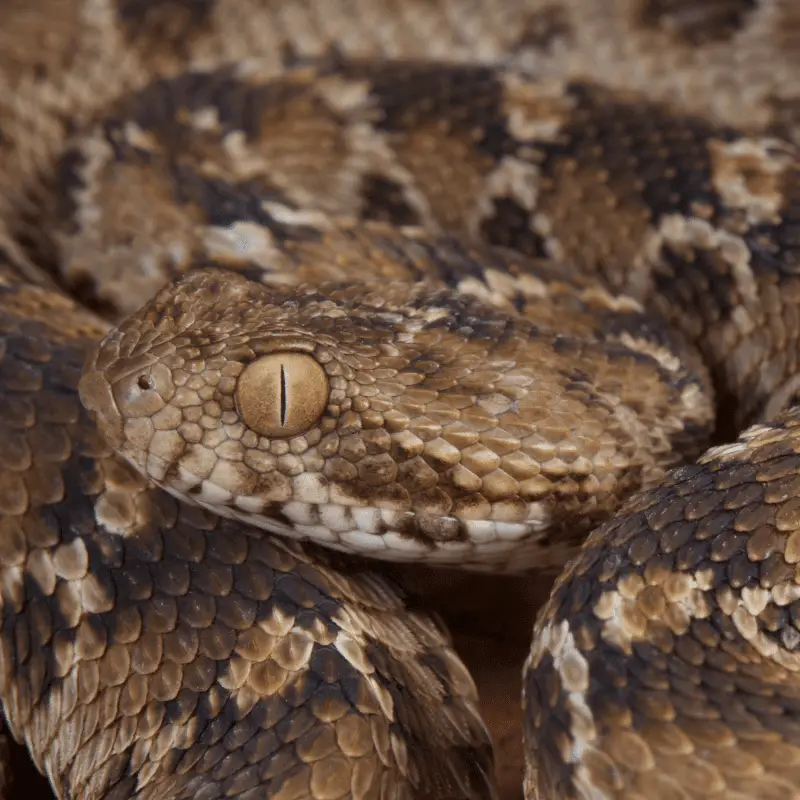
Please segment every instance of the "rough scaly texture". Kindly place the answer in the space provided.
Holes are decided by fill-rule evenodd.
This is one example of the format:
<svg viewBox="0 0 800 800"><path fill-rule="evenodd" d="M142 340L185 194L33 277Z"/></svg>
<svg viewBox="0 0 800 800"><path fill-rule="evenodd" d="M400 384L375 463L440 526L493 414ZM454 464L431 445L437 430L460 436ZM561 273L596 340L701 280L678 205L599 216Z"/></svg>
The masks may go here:
<svg viewBox="0 0 800 800"><path fill-rule="evenodd" d="M285 538L310 538L346 551L501 572L559 567L599 522L539 617L525 678L528 797L800 797L794 764L800 742L794 723L795 618L794 412L788 411L797 388L798 13L789 2L414 1L310 4L299 0L40 0L5 4L0 14L0 218L3 229L2 411L0 696L9 727L62 797L492 797L491 758L472 683L436 621L404 607L394 587L355 562ZM331 391L316 423L292 438L259 433L243 423L236 380L256 358L282 349L310 353L324 370ZM726 437L761 416L770 421L688 467L713 435ZM107 330L100 317L119 325L90 359L81 392L100 429L81 408L76 391L79 366ZM280 415L293 397L281 372ZM148 487L140 471L174 495Z"/></svg>

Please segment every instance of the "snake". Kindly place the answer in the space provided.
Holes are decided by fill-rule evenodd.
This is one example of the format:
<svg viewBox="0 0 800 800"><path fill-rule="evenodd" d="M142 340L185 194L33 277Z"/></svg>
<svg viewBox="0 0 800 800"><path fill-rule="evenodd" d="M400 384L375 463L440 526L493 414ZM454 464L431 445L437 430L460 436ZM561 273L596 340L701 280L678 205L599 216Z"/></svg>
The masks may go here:
<svg viewBox="0 0 800 800"><path fill-rule="evenodd" d="M21 796L23 755L57 798L500 799L493 740L475 683L442 618L398 581L397 564L553 584L536 618L522 674L523 793L530 800L800 798L800 431L798 341L800 334L800 11L789 0L91 0L5 0L0 15L0 797ZM521 610L497 606L488 612L504 626Z"/></svg>

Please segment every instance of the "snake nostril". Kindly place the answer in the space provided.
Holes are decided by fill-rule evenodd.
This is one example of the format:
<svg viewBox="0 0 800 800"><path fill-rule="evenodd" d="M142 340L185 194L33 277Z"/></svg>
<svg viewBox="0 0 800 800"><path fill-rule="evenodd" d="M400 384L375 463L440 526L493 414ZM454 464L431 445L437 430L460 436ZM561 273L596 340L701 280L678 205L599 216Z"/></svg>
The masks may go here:
<svg viewBox="0 0 800 800"><path fill-rule="evenodd" d="M145 390L151 390L154 386L154 382L152 376L148 375L140 375L137 380L137 384L140 389Z"/></svg>

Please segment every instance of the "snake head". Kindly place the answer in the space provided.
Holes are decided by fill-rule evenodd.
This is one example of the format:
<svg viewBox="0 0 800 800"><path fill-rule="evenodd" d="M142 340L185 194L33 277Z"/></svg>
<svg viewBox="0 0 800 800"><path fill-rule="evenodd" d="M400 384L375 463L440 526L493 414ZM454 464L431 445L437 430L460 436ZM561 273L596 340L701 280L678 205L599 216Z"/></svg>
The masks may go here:
<svg viewBox="0 0 800 800"><path fill-rule="evenodd" d="M643 365L640 353L611 356L588 343L553 333L474 298L432 285L399 283L269 286L222 269L197 269L160 292L150 303L107 335L88 362L80 386L81 398L117 451L156 484L203 507L280 534L315 540L330 547L395 560L422 560L502 571L559 564L579 541L594 509L607 513L624 481L640 480L645 458L652 461L652 426L620 406L616 389L625 372ZM669 415L675 401L665 393L660 407L653 414ZM559 545L546 538L557 532Z"/></svg>

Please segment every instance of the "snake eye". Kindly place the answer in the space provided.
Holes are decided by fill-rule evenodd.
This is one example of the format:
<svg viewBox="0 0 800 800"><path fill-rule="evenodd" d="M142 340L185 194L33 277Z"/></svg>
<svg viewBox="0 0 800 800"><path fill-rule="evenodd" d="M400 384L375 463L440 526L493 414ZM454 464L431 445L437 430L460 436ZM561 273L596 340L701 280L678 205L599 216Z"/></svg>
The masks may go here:
<svg viewBox="0 0 800 800"><path fill-rule="evenodd" d="M246 425L257 433L272 438L293 436L308 430L324 412L328 401L329 391L328 379L321 365L309 354L294 352L267 354L248 365L238 379L235 397L238 411Z"/></svg>

